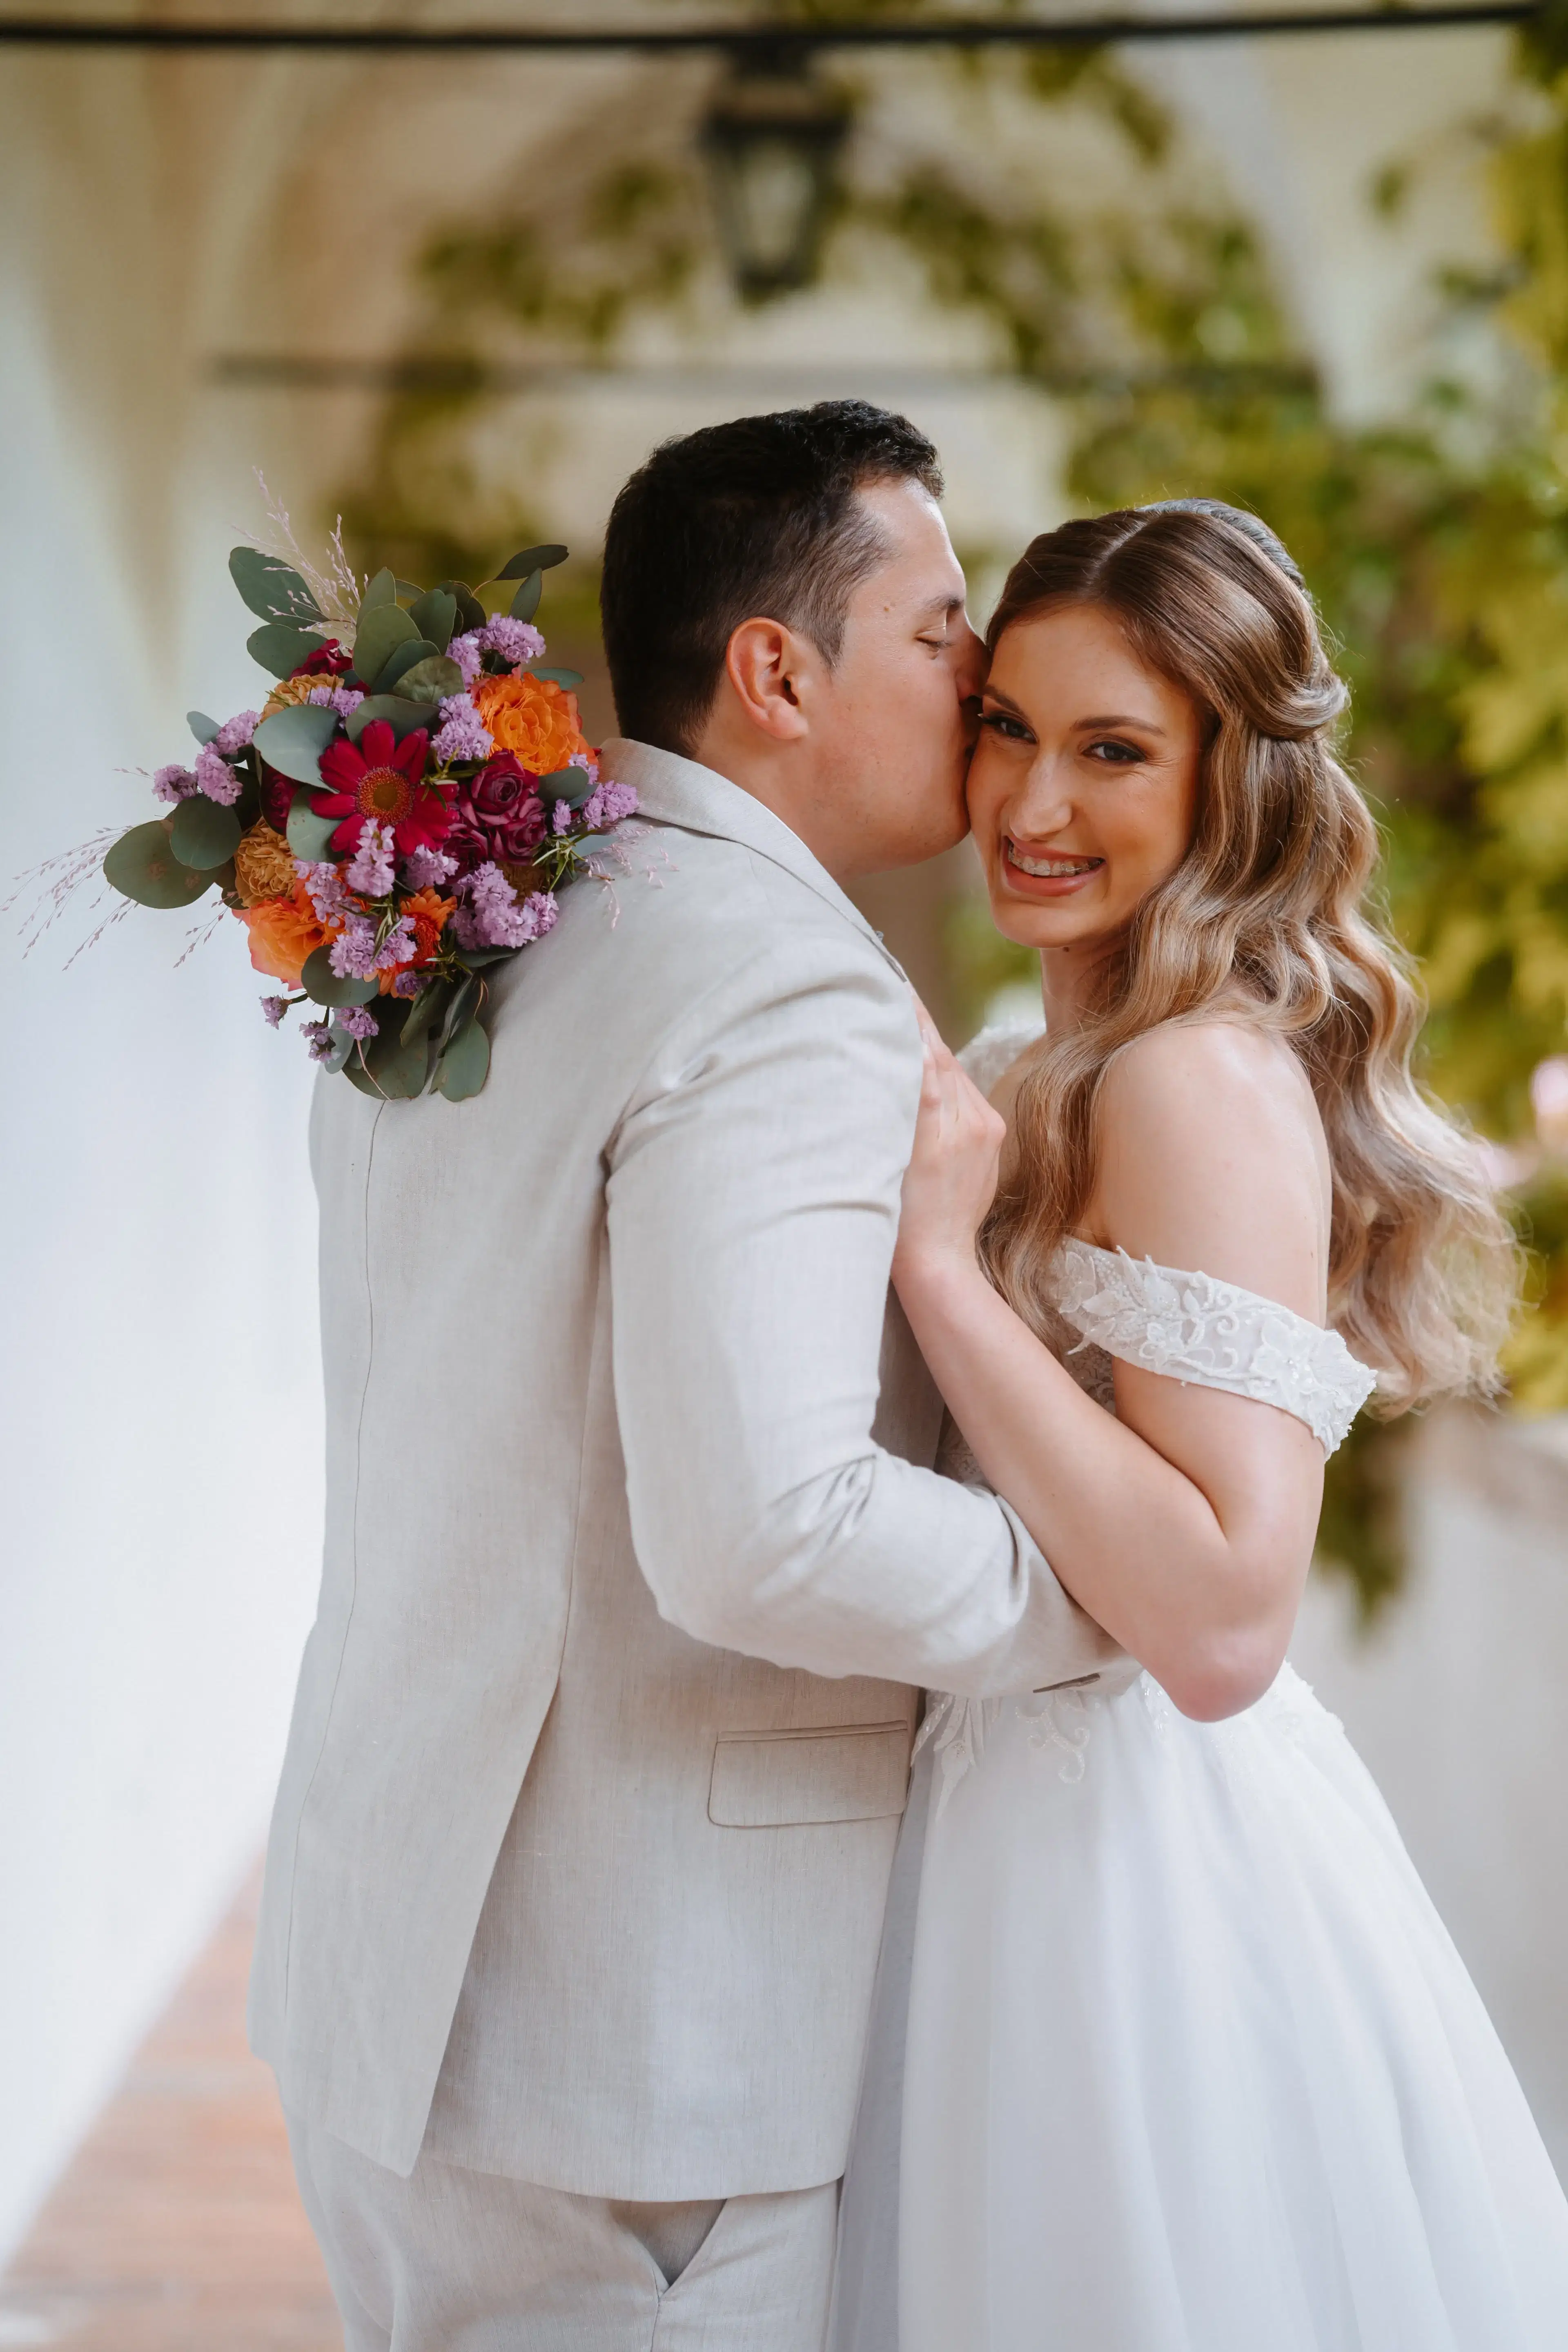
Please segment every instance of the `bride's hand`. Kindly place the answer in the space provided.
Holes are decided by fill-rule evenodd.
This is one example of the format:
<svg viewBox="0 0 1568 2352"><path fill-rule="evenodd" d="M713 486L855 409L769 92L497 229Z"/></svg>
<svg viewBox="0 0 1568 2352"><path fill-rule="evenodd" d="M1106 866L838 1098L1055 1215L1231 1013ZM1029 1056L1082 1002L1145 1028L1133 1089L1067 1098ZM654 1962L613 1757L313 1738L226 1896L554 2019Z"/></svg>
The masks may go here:
<svg viewBox="0 0 1568 2352"><path fill-rule="evenodd" d="M901 1218L893 1269L894 1282L901 1285L926 1271L956 1265L972 1272L976 1266L976 1237L995 1194L1006 1124L947 1049L922 1007L920 1013L925 1064L919 1111L912 1155L903 1185Z"/></svg>

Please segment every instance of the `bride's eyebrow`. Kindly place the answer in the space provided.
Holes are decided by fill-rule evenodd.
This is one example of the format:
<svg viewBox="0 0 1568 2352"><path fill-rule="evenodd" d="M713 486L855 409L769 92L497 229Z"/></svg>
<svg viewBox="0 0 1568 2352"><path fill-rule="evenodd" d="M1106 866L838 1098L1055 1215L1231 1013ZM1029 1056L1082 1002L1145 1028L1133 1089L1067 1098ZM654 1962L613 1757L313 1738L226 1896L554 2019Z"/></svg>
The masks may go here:
<svg viewBox="0 0 1568 2352"><path fill-rule="evenodd" d="M1088 716L1075 723L1079 730L1121 729L1134 730L1150 736L1164 737L1166 731L1158 722L1144 717L1124 715Z"/></svg>

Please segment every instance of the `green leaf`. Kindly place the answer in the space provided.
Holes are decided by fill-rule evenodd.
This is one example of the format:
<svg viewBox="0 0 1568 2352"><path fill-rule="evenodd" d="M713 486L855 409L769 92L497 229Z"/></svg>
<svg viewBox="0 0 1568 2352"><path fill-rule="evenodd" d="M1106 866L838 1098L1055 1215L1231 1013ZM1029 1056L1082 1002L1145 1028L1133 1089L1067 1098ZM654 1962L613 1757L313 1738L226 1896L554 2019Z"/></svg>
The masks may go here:
<svg viewBox="0 0 1568 2352"><path fill-rule="evenodd" d="M468 583L456 580L448 580L440 583L440 591L453 595L456 603L457 621L463 632L476 630L484 625L487 616L484 606Z"/></svg>
<svg viewBox="0 0 1568 2352"><path fill-rule="evenodd" d="M531 663L528 667L529 674L537 677L552 680L566 689L574 689L583 684L583 674L568 667L544 667Z"/></svg>
<svg viewBox="0 0 1568 2352"><path fill-rule="evenodd" d="M375 678L371 690L377 693L388 693L397 685L406 672L428 657L438 657L434 645L416 635L397 646Z"/></svg>
<svg viewBox="0 0 1568 2352"><path fill-rule="evenodd" d="M315 623L324 618L308 586L298 572L279 559L246 545L232 549L228 562L231 575L246 606L265 622Z"/></svg>
<svg viewBox="0 0 1568 2352"><path fill-rule="evenodd" d="M420 584L400 579L395 582L399 600L411 604L424 593Z"/></svg>
<svg viewBox="0 0 1568 2352"><path fill-rule="evenodd" d="M291 780L320 789L319 755L337 731L340 722L336 712L328 708L310 705L290 705L272 714L260 723L252 740L260 756L277 772Z"/></svg>
<svg viewBox="0 0 1568 2352"><path fill-rule="evenodd" d="M540 778L538 788L540 799L549 805L558 800L564 800L575 810L584 805L595 789L591 777L582 768L569 766Z"/></svg>
<svg viewBox="0 0 1568 2352"><path fill-rule="evenodd" d="M381 1094L387 1099L411 1099L423 1091L429 1075L430 1051L423 1040L411 1046L403 1044L397 1028L388 1022L364 1046L364 1062Z"/></svg>
<svg viewBox="0 0 1568 2352"><path fill-rule="evenodd" d="M492 964L508 958L518 952L515 948L483 948L455 950L455 961L470 973L476 973Z"/></svg>
<svg viewBox="0 0 1568 2352"><path fill-rule="evenodd" d="M287 840L296 857L314 863L328 858L332 835L340 822L341 818L322 816L317 811L308 792L300 791L294 794L287 822Z"/></svg>
<svg viewBox="0 0 1568 2352"><path fill-rule="evenodd" d="M382 568L369 581L361 604L358 616L361 623L371 610L396 604L398 585L394 573L388 568Z"/></svg>
<svg viewBox="0 0 1568 2352"><path fill-rule="evenodd" d="M525 622L531 621L538 606L542 591L542 574L536 571L525 579L511 602L509 608L511 617Z"/></svg>
<svg viewBox="0 0 1568 2352"><path fill-rule="evenodd" d="M367 1003L379 995L379 986L377 979L340 978L330 968L329 945L316 949L306 960L301 972L301 985L314 1003L331 1008Z"/></svg>
<svg viewBox="0 0 1568 2352"><path fill-rule="evenodd" d="M323 649L327 641L322 635L308 633L289 624L269 623L253 632L246 641L247 650L257 664L277 678L286 677L310 656Z"/></svg>
<svg viewBox="0 0 1568 2352"><path fill-rule="evenodd" d="M413 620L394 602L377 605L361 615L352 652L353 673L367 687L377 677L396 647L404 642L419 640L420 633Z"/></svg>
<svg viewBox="0 0 1568 2352"><path fill-rule="evenodd" d="M490 1060L489 1039L476 1013L455 1035L441 1057L435 1082L441 1093L452 1103L470 1098L482 1090L487 1077Z"/></svg>
<svg viewBox="0 0 1568 2352"><path fill-rule="evenodd" d="M156 820L131 828L109 848L102 868L106 880L122 895L148 907L166 908L188 907L211 887L213 875L190 869L175 857L169 838L170 820Z"/></svg>
<svg viewBox="0 0 1568 2352"><path fill-rule="evenodd" d="M220 724L203 712L193 710L186 714L187 723L197 743L204 746L212 740L220 730Z"/></svg>
<svg viewBox="0 0 1568 2352"><path fill-rule="evenodd" d="M391 723L399 740L416 730L429 727L433 713L431 704L396 695L368 696L344 721L350 740L358 744L366 726L375 719L382 719Z"/></svg>
<svg viewBox="0 0 1568 2352"><path fill-rule="evenodd" d="M180 863L210 877L211 869L226 865L233 857L241 838L241 824L233 809L222 805L199 793L183 801L172 814L168 845Z"/></svg>
<svg viewBox="0 0 1568 2352"><path fill-rule="evenodd" d="M329 1075L334 1075L345 1070L356 1042L350 1034L335 1022L329 1029L328 1042L329 1050L320 1066Z"/></svg>
<svg viewBox="0 0 1568 2352"><path fill-rule="evenodd" d="M477 1007L484 984L477 977L472 975L461 982L446 1006L443 1024L436 1040L436 1053L438 1059L444 1052L453 1036Z"/></svg>
<svg viewBox="0 0 1568 2352"><path fill-rule="evenodd" d="M548 543L529 548L511 556L494 576L497 580L526 579L533 573L557 566L567 559L569 551L563 544Z"/></svg>
<svg viewBox="0 0 1568 2352"><path fill-rule="evenodd" d="M455 630L458 609L456 597L448 591L439 589L422 593L410 607L411 616L423 635L437 652L444 654Z"/></svg>
<svg viewBox="0 0 1568 2352"><path fill-rule="evenodd" d="M383 1099L381 1090L362 1066L359 1054L354 1053L343 1063L342 1073L361 1093L377 1101Z"/></svg>
<svg viewBox="0 0 1568 2352"><path fill-rule="evenodd" d="M457 664L443 654L428 654L402 675L399 682L400 691L402 695L432 702L460 692L463 687L463 674Z"/></svg>
<svg viewBox="0 0 1568 2352"><path fill-rule="evenodd" d="M402 1030L402 1043L412 1045L426 1041L432 1029L447 1007L449 983L436 979L425 984L412 1003Z"/></svg>

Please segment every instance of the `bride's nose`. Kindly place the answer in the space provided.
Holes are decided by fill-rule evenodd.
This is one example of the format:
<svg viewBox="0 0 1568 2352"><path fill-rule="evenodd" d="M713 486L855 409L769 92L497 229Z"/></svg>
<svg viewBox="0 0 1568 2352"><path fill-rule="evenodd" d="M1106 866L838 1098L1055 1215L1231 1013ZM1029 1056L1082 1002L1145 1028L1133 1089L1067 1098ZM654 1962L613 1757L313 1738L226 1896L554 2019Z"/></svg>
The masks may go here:
<svg viewBox="0 0 1568 2352"><path fill-rule="evenodd" d="M1064 829L1073 815L1074 806L1067 764L1043 751L1032 765L1022 794L1009 812L1009 830L1019 838L1045 841Z"/></svg>

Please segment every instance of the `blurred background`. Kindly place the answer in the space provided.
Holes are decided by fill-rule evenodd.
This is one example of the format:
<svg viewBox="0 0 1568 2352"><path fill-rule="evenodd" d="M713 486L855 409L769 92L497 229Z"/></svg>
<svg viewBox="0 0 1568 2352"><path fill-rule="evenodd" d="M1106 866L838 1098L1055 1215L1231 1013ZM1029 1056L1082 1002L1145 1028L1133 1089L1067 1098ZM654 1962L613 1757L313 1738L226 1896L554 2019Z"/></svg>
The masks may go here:
<svg viewBox="0 0 1568 2352"><path fill-rule="evenodd" d="M907 410L940 444L977 619L1027 538L1070 512L1174 494L1219 494L1265 515L1303 563L1355 689L1350 752L1386 827L1389 902L1433 999L1426 1075L1475 1121L1532 1256L1507 1409L1360 1432L1338 1460L1297 1656L1370 1761L1505 2038L1561 2167L1568 2167L1568 23L1427 26L1381 10L1371 31L904 46L846 38L932 20L915 2L522 0L335 0L359 50L0 41L1 873L19 875L148 813L144 771L187 755L186 708L225 715L263 698L225 553L288 520L312 551L340 515L352 560L417 580L481 576L526 541L568 542L539 615L554 658L580 668L589 734L613 725L594 623L597 551L617 484L661 436L743 412L852 394ZM24 885L0 926L7 1054L0 1569L0 2344L327 2346L333 2324L282 2163L269 2088L238 2042L248 1900L315 1582L321 1469L303 1050L265 1028L238 934L132 908L95 942L91 889L37 936L57 868ZM956 1043L1031 985L1027 963L991 933L967 850L864 897ZM403 37L483 23L573 33L772 35L680 47L418 49ZM210 0L199 21L320 28L297 0ZM114 26L178 28L132 0Z"/></svg>

